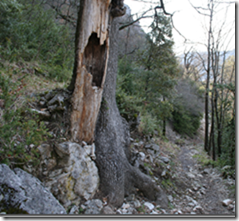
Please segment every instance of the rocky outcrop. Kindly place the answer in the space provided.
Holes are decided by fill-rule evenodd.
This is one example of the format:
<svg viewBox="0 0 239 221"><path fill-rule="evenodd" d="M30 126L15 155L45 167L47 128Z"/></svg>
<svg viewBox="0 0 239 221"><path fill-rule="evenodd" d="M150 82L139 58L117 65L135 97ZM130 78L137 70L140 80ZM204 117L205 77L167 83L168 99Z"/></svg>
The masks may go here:
<svg viewBox="0 0 239 221"><path fill-rule="evenodd" d="M9 214L66 214L66 212L62 205L57 201L50 191L45 188L39 180L28 173L24 171L19 168L12 170L5 164L1 164L0 167L0 211Z"/></svg>
<svg viewBox="0 0 239 221"><path fill-rule="evenodd" d="M43 181L46 186L53 194L63 205L66 208L72 204L80 205L79 204L81 200L87 200L92 198L98 188L99 182L98 170L93 160L91 159L95 159L94 150L94 145L85 145L84 147L76 143L68 142L57 144L53 147L47 144L42 145L38 147L42 157L40 170L44 177Z"/></svg>

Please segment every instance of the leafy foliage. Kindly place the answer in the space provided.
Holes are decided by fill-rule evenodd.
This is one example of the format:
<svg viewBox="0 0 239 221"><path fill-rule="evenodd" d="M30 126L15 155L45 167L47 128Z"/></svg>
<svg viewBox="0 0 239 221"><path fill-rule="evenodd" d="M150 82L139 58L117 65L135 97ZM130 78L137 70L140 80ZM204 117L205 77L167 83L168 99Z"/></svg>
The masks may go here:
<svg viewBox="0 0 239 221"><path fill-rule="evenodd" d="M197 131L200 125L200 121L202 117L203 105L204 107L202 100L201 93L199 89L195 83L188 79L181 79L178 83L176 87L176 91L177 95L174 99L174 104L173 119L173 124L175 131L176 131L181 134L185 134L189 136L193 136Z"/></svg>
<svg viewBox="0 0 239 221"><path fill-rule="evenodd" d="M141 117L140 132L150 134L159 129L161 121L171 117L171 115L173 108L171 100L172 96L172 90L176 82L175 78L177 75L177 61L172 49L173 43L172 39L171 26L169 19L162 14L158 14L151 26L151 32L147 35L145 47L137 52L137 57L134 61L125 57L121 58L119 62L119 72L117 82L118 87L117 92L117 102L121 112L127 110L128 114L132 111L141 113Z"/></svg>
<svg viewBox="0 0 239 221"><path fill-rule="evenodd" d="M59 81L67 80L71 75L68 70L72 70L73 58L74 54L73 49L73 40L72 35L68 27L60 24L56 22L54 13L50 10L43 9L41 5L33 5L29 4L24 0L3 0L0 4L1 5L0 10L0 53L3 59L10 62L22 60L25 61L33 61L40 60L46 66L45 70L47 74L46 75L51 78L55 78Z"/></svg>

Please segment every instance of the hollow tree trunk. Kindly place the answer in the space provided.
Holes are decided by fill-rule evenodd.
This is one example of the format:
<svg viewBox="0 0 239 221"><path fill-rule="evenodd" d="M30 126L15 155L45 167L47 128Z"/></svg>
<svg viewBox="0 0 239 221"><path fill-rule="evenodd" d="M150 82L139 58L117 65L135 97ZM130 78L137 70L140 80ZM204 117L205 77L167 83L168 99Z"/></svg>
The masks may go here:
<svg viewBox="0 0 239 221"><path fill-rule="evenodd" d="M84 140L88 143L92 143L94 139L94 132L97 116L100 106L107 66L109 50L109 42L108 27L110 16L111 0L96 0L92 1L84 0L80 0L80 8L78 15L77 26L75 39L75 61L72 80L69 89L73 92L71 101L72 105L71 120L71 126L70 130L72 139L77 142Z"/></svg>
<svg viewBox="0 0 239 221"><path fill-rule="evenodd" d="M134 167L129 163L130 155L129 144L130 146L130 137L129 128L126 120L121 117L116 104L115 95L117 71L118 62L117 39L119 27L119 18L115 18L111 24L110 39L110 46L109 59L106 78L104 87L103 96L97 122L95 131L96 161L100 177L100 189L104 196L108 198L108 203L114 206L120 206L123 202L125 194L126 195L138 188L148 198L159 202L161 206L167 206L167 197L160 188L153 183L149 176L142 173L138 168Z"/></svg>

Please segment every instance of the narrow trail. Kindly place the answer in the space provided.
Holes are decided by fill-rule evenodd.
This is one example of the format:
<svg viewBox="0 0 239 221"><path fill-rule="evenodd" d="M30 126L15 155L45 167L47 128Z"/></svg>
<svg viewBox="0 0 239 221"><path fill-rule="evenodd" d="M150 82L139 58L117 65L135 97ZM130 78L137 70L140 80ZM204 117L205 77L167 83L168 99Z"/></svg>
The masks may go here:
<svg viewBox="0 0 239 221"><path fill-rule="evenodd" d="M183 213L198 214L208 214L212 215L219 214L228 214L235 215L235 198L231 197L228 188L231 184L231 186L235 184L235 180L226 179L226 180L221 177L221 173L215 168L209 167L204 167L200 165L197 159L193 157L196 154L200 154L203 150L202 144L196 145L190 142L191 141L186 141L186 143L180 147L181 151L177 155L179 166L177 170L178 174L187 186L185 195L175 199L175 203L178 209L181 209ZM231 204L228 206L223 206L222 202L226 199L231 199Z"/></svg>

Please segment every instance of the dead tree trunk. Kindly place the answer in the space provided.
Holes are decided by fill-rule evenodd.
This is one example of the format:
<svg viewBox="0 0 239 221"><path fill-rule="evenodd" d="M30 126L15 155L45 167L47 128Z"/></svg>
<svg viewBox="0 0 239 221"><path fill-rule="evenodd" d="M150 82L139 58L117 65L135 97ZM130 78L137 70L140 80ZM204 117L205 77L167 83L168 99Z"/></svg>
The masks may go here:
<svg viewBox="0 0 239 221"><path fill-rule="evenodd" d="M161 206L167 206L167 198L160 188L153 183L149 176L142 173L138 168L134 167L129 163L130 155L129 147L130 143L130 137L129 128L126 120L121 117L116 104L115 95L117 71L118 62L117 39L119 28L119 22L117 17L111 24L110 39L110 46L109 59L101 106L97 121L95 133L96 159L97 166L99 170L100 180L100 189L104 196L108 198L108 203L114 206L120 206L123 202L125 194L126 195L138 188L148 198L159 202Z"/></svg>
<svg viewBox="0 0 239 221"><path fill-rule="evenodd" d="M72 80L69 88L73 93L71 101L72 105L71 120L71 126L70 130L72 139L78 142L83 140L88 143L92 143L94 139L94 132L97 116L100 106L107 66L109 50L109 42L108 27L110 16L110 6L112 5L111 0L98 0L96 1L80 0L80 9L78 15L76 34L75 39L76 39L75 46L75 61Z"/></svg>

